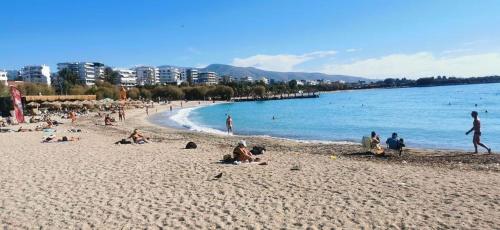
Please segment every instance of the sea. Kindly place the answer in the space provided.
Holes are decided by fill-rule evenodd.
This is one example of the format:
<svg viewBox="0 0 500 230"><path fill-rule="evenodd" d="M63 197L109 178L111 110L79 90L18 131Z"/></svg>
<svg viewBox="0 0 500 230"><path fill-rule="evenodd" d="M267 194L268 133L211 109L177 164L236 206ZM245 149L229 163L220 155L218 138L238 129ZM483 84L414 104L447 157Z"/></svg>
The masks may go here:
<svg viewBox="0 0 500 230"><path fill-rule="evenodd" d="M473 85L464 85L429 87L380 89L356 90L322 93L319 98L227 103L164 112L153 117L153 122L163 125L203 132L225 135L225 122L227 115L232 115L235 135L265 136L311 142L332 142L359 143L363 136L369 136L373 130L384 140L394 132L404 139L408 147L439 149L473 150L472 135L464 135L472 126L471 111L478 111L482 127L482 142L494 150L500 151L500 84L477 84Z"/></svg>

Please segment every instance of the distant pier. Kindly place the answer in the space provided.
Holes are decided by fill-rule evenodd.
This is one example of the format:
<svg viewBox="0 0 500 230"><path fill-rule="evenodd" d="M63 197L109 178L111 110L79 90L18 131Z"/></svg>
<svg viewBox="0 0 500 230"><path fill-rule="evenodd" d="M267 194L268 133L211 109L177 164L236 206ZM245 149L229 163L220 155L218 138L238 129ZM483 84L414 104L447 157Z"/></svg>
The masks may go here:
<svg viewBox="0 0 500 230"><path fill-rule="evenodd" d="M298 99L315 98L319 98L320 94L319 92L313 92L309 93L302 93L288 94L274 95L262 97L251 96L245 97L234 97L232 100L236 102L255 101L279 100L292 99Z"/></svg>

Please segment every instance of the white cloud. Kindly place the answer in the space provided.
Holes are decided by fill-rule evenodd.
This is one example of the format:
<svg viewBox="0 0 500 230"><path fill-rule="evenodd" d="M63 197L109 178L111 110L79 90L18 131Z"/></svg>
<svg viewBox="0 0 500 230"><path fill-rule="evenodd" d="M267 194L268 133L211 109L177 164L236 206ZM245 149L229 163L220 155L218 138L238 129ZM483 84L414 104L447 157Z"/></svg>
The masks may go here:
<svg viewBox="0 0 500 230"><path fill-rule="evenodd" d="M208 64L199 63L195 65L195 68L204 68L208 66Z"/></svg>
<svg viewBox="0 0 500 230"><path fill-rule="evenodd" d="M500 74L500 53L490 53L448 56L437 56L428 52L421 52L412 54L393 54L376 58L371 58L350 63L344 64L339 64L335 63L326 65L320 72L332 74L340 74L378 78L393 77L405 77L414 78L441 75L462 77L475 76L480 76Z"/></svg>
<svg viewBox="0 0 500 230"><path fill-rule="evenodd" d="M361 49L357 48L349 48L351 49L347 49L346 52L348 52L348 53L361 51Z"/></svg>
<svg viewBox="0 0 500 230"><path fill-rule="evenodd" d="M268 55L260 54L244 58L234 58L231 64L235 66L246 67L253 67L266 70L279 71L293 71L295 66L314 59L322 58L334 55L338 52L331 50L329 51L318 51L307 53L300 55L283 54L273 55Z"/></svg>

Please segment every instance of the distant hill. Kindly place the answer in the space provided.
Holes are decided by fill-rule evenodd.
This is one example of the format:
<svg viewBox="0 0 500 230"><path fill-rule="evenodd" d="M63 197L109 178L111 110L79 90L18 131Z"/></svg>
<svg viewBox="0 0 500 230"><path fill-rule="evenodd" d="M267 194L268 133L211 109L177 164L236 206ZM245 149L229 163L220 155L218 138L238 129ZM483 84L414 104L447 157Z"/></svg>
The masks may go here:
<svg viewBox="0 0 500 230"><path fill-rule="evenodd" d="M204 68L199 68L200 71L211 71L215 72L220 75L230 75L237 78L248 76L253 78L255 80L261 77L266 77L270 79L281 80L285 81L294 79L299 80L315 80L322 79L334 81L356 82L361 80L362 81L373 81L370 79L360 77L343 75L331 75L320 73L293 72L284 72L268 71L259 69L252 67L238 67L229 65L221 64L212 64Z"/></svg>

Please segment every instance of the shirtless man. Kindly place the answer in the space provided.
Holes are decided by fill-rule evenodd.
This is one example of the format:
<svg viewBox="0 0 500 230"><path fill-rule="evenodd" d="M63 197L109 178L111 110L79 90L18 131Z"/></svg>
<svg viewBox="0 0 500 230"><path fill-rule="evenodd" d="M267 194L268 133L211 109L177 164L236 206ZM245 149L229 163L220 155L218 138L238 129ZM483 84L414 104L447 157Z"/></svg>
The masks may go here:
<svg viewBox="0 0 500 230"><path fill-rule="evenodd" d="M472 116L474 120L473 122L473 126L470 130L466 132L466 136L467 135L471 132L474 131L473 138L473 142L475 150L475 152L473 153L478 153L478 144L486 149L487 149L488 153L491 154L491 148L488 148L487 146L480 142L481 130L480 120L479 120L477 111L472 111L471 116Z"/></svg>
<svg viewBox="0 0 500 230"><path fill-rule="evenodd" d="M232 133L233 131L233 121L230 115L229 114L226 120L226 125L228 134Z"/></svg>

